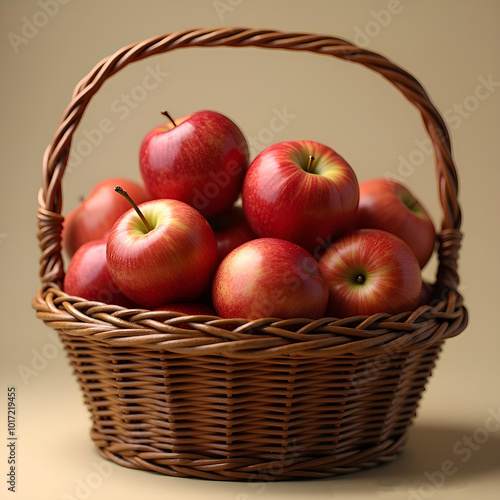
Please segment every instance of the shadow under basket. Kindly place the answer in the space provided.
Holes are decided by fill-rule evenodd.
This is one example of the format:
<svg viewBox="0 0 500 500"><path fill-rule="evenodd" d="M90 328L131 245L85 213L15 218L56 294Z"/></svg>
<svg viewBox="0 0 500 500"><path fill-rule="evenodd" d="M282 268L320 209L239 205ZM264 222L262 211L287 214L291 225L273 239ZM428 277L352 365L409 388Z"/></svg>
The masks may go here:
<svg viewBox="0 0 500 500"><path fill-rule="evenodd" d="M322 478L356 471L394 460L402 450L420 399L445 340L459 334L467 325L467 311L458 292L457 258L461 239L461 213L457 197L458 181L446 125L421 86L412 76L383 57L335 37L237 28L191 30L156 37L126 47L100 62L76 87L72 99L43 158L43 181L38 200L41 288L33 302L38 317L60 334L93 420L91 436L103 456L123 466L177 476L222 480L270 481L303 478ZM439 264L432 303L395 316L383 313L342 319L324 318L319 320L264 318L252 321L127 308L74 298L61 291L65 271L61 254L62 204L61 182L69 156L72 137L88 104L105 80L133 61L179 48L217 46L256 47L314 52L358 63L380 73L419 109L435 150L439 193L444 216L438 239Z"/></svg>

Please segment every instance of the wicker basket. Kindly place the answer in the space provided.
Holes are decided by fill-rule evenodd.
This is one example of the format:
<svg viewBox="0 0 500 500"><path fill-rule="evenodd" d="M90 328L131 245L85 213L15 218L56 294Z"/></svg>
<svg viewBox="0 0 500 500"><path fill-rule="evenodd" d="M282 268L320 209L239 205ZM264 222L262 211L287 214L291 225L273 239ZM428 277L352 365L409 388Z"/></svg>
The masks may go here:
<svg viewBox="0 0 500 500"><path fill-rule="evenodd" d="M421 395L435 363L444 340L460 333L467 325L467 313L457 289L457 260L460 243L461 211L457 200L458 182L446 126L419 83L413 77L383 57L333 37L247 29L226 28L211 30L194 30L159 36L125 47L99 63L76 87L73 97L43 158L43 184L39 194L39 239L42 252L40 270L42 286L33 302L38 317L60 334L93 420L91 435L101 454L120 465L178 476L225 480L276 480L327 477L355 471L393 460L402 450ZM226 320L210 316L184 316L176 313L135 310L73 298L61 291L64 269L61 254L62 203L61 182L69 155L72 137L91 98L107 79L132 62L181 47L256 47L313 52L359 63L381 74L418 108L435 149L438 186L444 215L439 236L439 263L433 304L394 317L387 314L343 319L327 318L317 320L264 318L256 321Z"/></svg>

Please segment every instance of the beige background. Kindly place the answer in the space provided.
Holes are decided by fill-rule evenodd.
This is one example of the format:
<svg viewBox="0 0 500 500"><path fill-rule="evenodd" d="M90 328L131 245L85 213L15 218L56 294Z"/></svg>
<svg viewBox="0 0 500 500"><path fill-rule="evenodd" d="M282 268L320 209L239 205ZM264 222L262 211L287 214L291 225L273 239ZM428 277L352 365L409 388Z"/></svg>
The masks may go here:
<svg viewBox="0 0 500 500"><path fill-rule="evenodd" d="M1 114L0 147L1 375L0 438L5 439L7 386L17 386L18 422L18 499L92 498L96 499L139 498L262 500L273 498L384 498L494 499L500 490L500 425L498 296L500 239L498 228L500 89L500 1L480 0L272 1L256 0L180 1L58 0L0 1ZM222 483L173 478L103 464L88 434L90 422L67 362L52 332L37 319L29 304L38 287L36 224L36 196L40 181L42 154L70 97L73 87L100 59L127 44L157 34L193 27L243 26L328 34L347 38L387 56L418 77L449 124L461 183L465 238L460 263L462 288L471 317L468 329L460 336L448 342L425 395L405 452L394 464L325 482L280 484ZM136 154L145 131L161 121L159 111L167 107L176 117L204 107L229 114L253 141L255 152L276 141L309 137L337 149L353 166L361 180L393 173L409 185L429 208L438 226L441 218L432 159L418 114L389 84L364 68L320 56L251 49L193 49L178 51L133 65L105 85L88 109L73 145L88 157L74 156L64 183L64 212L70 211L100 178L118 175L139 179ZM82 142L105 119L111 128L89 152ZM270 124L278 112L289 115L281 130L269 134ZM437 472L449 460L455 471L440 485ZM144 77L156 71L157 87L144 91ZM7 448L1 446L0 471L4 480L7 469ZM424 273L432 279L436 263L431 261ZM1 498L8 498L7 483L0 481ZM125 93L135 96L127 105Z"/></svg>

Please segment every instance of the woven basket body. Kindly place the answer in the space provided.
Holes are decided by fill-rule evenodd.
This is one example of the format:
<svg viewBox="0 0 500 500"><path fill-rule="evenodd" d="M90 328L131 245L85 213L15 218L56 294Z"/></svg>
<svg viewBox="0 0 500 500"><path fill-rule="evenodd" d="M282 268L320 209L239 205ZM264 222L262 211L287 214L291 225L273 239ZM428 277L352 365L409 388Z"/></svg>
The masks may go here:
<svg viewBox="0 0 500 500"><path fill-rule="evenodd" d="M215 30L195 30L160 36L126 47L100 62L76 87L72 99L45 154L43 162L43 184L39 194L39 238L42 251L40 272L42 286L33 302L38 317L60 334L93 419L91 436L103 456L125 466L179 476L232 480L276 480L325 477L355 471L394 459L404 446L407 432L444 340L460 333L467 325L467 312L458 291L457 257L461 238L461 214L457 198L458 183L445 124L417 80L382 56L359 48L343 40L324 36L226 28ZM61 254L62 203L61 180L68 160L72 137L89 102L105 80L130 63L153 55L189 46L247 46L315 52L360 63L381 74L407 97L420 111L436 152L436 169L443 216L439 240L439 267L434 288L435 296L432 304L395 316L381 313L370 317L283 320L268 318L252 321L127 309L68 296L61 289L64 272Z"/></svg>

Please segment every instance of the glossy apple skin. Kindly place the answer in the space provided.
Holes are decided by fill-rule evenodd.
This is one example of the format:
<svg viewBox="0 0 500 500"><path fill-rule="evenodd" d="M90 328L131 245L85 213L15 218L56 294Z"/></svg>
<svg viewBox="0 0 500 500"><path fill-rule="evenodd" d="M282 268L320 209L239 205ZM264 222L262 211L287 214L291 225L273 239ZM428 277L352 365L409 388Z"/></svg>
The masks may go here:
<svg viewBox="0 0 500 500"><path fill-rule="evenodd" d="M140 170L145 186L153 198L166 198L180 200L194 207L207 218L221 213L230 207L238 198L249 161L248 145L244 136L236 124L227 117L214 111L204 110L176 119L176 126L169 122L154 128L146 136L141 145L139 158Z"/></svg>
<svg viewBox="0 0 500 500"><path fill-rule="evenodd" d="M380 313L396 314L416 309L420 300L422 281L419 264L415 256L407 244L393 234L381 230L361 229L340 238L329 247L321 258L319 264L329 288L329 302L327 310L328 315L339 318ZM366 279L361 285L355 281L360 274Z"/></svg>
<svg viewBox="0 0 500 500"><path fill-rule="evenodd" d="M423 206L410 191L407 187L391 179L372 179L360 183L360 197L355 226L359 229L364 228L374 228L391 232L406 242L415 254L419 262L422 269L428 261L435 247L436 238L434 225L429 215ZM413 208L408 208L409 203Z"/></svg>
<svg viewBox="0 0 500 500"><path fill-rule="evenodd" d="M65 217L62 234L62 244L68 256L72 257L78 248L83 244L87 242L106 238L113 225L121 215L130 209L128 201L114 191L115 185L119 185L139 204L152 199L143 186L130 180L121 178L109 178L98 183L78 207Z"/></svg>
<svg viewBox="0 0 500 500"><path fill-rule="evenodd" d="M170 303L194 301L208 289L218 262L218 254L217 245L213 231L204 217L192 207L178 200L154 200L138 206L153 229L148 232L136 212L132 208L117 221L108 237L107 252L108 267L113 280L124 294L139 305L152 309Z"/></svg>
<svg viewBox="0 0 500 500"><path fill-rule="evenodd" d="M246 217L253 231L260 237L271 237L283 239L296 243L311 252L316 256L344 231L350 220L354 218L358 204L359 191L357 179L353 170L344 159L327 146L311 141L288 141L271 145L260 153L251 164L245 177L242 192L242 201ZM309 173L306 170L310 154L315 158Z"/></svg>
<svg viewBox="0 0 500 500"><path fill-rule="evenodd" d="M424 280L422 282L422 286L421 293L419 301L418 306L426 305L430 304L433 298L433 294L434 288L432 284Z"/></svg>
<svg viewBox="0 0 500 500"><path fill-rule="evenodd" d="M217 270L212 285L212 296L215 309L221 317L255 319L269 317L274 317L283 319L300 317L314 319L323 317L328 301L328 290L326 281L322 275L317 262L311 254L301 247L290 242L273 238L259 238L245 243L234 250L222 261Z"/></svg>
<svg viewBox="0 0 500 500"><path fill-rule="evenodd" d="M106 257L106 240L99 240L85 243L78 248L70 262L64 278L63 289L67 294L72 296L81 297L89 301L96 301L105 303L118 305L130 308L134 307L133 301L124 296L113 281L108 269Z"/></svg>
<svg viewBox="0 0 500 500"><path fill-rule="evenodd" d="M213 217L208 220L211 226L214 231L218 246L220 262L233 250L244 243L257 237L250 227L247 221L242 207L234 205L223 213Z"/></svg>

